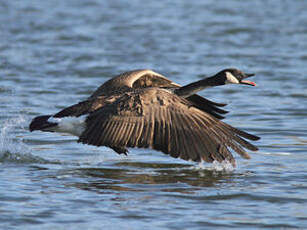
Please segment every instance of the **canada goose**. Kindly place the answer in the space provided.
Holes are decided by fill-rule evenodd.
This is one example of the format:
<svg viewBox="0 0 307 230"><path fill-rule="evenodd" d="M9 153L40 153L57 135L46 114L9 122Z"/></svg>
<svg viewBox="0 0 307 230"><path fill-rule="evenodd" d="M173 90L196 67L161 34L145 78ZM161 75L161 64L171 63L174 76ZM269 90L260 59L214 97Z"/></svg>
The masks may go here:
<svg viewBox="0 0 307 230"><path fill-rule="evenodd" d="M194 93L205 88L228 84L243 84L255 86L253 82L244 79L255 74L246 74L237 69L226 69L213 76L187 85L182 87L164 76L151 70L136 70L123 73L105 82L86 100L66 108L53 115L35 117L29 127L30 131L38 130L50 132L60 132L69 133L79 137L78 142L98 146L106 146L111 148L119 154L128 152L127 147L151 148L160 151L173 157L186 160L211 162L216 161L220 162L227 160L235 167L235 160L229 149L230 148L239 154L244 158L249 159L249 155L243 148L255 151L259 149L244 139L257 140L261 138L235 128L221 121L227 111L217 108L227 105L210 101Z"/></svg>

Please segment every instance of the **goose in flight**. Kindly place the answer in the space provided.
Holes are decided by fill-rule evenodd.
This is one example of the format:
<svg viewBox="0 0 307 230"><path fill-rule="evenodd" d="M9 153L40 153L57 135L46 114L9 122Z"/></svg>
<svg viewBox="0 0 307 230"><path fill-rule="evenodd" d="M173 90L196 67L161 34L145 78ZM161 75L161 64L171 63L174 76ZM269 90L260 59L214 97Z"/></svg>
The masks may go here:
<svg viewBox="0 0 307 230"><path fill-rule="evenodd" d="M182 87L164 76L151 70L133 70L123 73L105 82L85 100L66 108L55 114L35 117L29 127L30 131L38 130L43 131L68 133L79 137L78 142L91 145L109 147L119 154L127 154L129 147L150 148L160 151L173 157L186 160L211 162L216 161L221 162L225 160L235 165L235 160L230 149L236 152L244 158L249 159L249 154L244 150L258 151L257 147L246 140L256 141L261 138L235 128L223 122L223 115L228 112L220 108L226 105L214 102L195 94L206 88L228 84L242 84L255 86L255 83L245 79L255 74L247 74L237 69L225 69L210 77L192 83Z"/></svg>

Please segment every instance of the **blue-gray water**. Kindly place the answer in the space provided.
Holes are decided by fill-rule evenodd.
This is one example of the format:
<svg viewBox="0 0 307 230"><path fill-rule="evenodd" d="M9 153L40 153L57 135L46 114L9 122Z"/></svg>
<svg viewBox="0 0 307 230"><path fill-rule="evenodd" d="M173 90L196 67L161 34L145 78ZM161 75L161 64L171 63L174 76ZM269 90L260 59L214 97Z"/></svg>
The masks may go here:
<svg viewBox="0 0 307 230"><path fill-rule="evenodd" d="M207 0L203 1L169 0L162 1L120 0L105 1L91 0L59 1L17 0L0 2L0 229L202 229L307 229L307 12L307 1L271 1L261 0L253 1L235 0L219 1ZM172 158L156 151L132 149L128 157L118 155L108 148L99 148L78 144L75 137L39 132L30 133L27 129L28 123L34 116L54 113L63 108L87 97L93 90L110 77L121 72L138 68L152 68L182 85L227 67L236 67L248 72L256 73L255 81L259 87L237 86L224 86L204 91L200 94L216 101L228 103L227 123L262 137L257 143L260 149L257 153L251 153L252 160L243 160L236 155L238 167L233 170L226 165L210 164L199 165Z"/></svg>

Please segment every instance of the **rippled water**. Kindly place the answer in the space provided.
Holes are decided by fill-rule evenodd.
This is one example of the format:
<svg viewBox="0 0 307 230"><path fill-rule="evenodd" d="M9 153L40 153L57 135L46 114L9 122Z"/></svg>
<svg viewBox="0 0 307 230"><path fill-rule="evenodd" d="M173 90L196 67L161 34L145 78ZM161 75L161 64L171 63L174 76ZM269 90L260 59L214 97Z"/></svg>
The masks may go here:
<svg viewBox="0 0 307 230"><path fill-rule="evenodd" d="M307 64L307 1L246 1L240 0L218 1L142 1L138 0L120 1L77 0L73 1L20 1L0 1L0 200L0 229L7 229L230 229L307 229ZM26 127L33 116L53 113L86 97L97 87L110 77L121 72L138 68L151 68L182 84L198 79L204 75L209 75L227 67L236 67L255 74L258 87L226 86L205 91L201 94L219 102L226 102L231 113L227 117L226 122L262 137L258 144L260 151L252 154L252 160L243 160L236 156L238 167L233 170L229 165L209 164L199 165L172 158L151 150L131 150L128 157L119 156L109 149L77 144L74 137L49 133L29 132Z"/></svg>

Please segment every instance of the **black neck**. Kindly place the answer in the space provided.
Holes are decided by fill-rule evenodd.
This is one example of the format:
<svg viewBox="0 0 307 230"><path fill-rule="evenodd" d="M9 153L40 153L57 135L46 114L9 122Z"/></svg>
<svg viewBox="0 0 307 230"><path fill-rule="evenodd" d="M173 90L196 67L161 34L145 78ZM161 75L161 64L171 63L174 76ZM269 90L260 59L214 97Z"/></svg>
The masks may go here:
<svg viewBox="0 0 307 230"><path fill-rule="evenodd" d="M214 76L204 79L194 82L179 88L175 90L175 94L179 95L177 96L187 97L196 93L204 89L221 85L223 85L225 84L225 80L221 79L221 77L217 75L214 75Z"/></svg>

